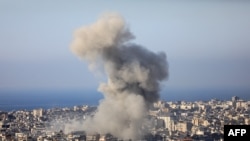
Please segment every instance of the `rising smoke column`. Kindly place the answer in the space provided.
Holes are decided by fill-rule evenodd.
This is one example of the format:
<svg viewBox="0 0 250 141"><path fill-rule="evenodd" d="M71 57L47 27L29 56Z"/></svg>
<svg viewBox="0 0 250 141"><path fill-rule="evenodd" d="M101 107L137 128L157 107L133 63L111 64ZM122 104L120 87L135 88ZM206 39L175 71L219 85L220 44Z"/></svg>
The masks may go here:
<svg viewBox="0 0 250 141"><path fill-rule="evenodd" d="M143 133L141 129L148 110L148 106L159 99L160 82L168 77L168 70L166 56L164 52L156 53L152 52L141 46L130 42L129 41L134 38L123 18L117 14L105 14L94 24L77 29L74 34L74 38L71 47L72 52L82 59L87 60L90 66L94 66L97 68L104 69L105 73L107 76L107 82L100 85L98 90L103 93L104 98L98 107L97 111L93 117L86 120L83 125L85 130L88 132L97 132L103 134L110 133L115 136L122 139L139 139Z"/></svg>

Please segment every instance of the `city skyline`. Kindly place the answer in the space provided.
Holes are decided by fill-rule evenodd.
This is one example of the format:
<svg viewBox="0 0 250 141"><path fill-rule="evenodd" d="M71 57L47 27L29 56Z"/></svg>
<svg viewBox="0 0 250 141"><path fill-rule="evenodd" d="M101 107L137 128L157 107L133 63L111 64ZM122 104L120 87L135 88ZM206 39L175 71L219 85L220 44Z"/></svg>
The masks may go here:
<svg viewBox="0 0 250 141"><path fill-rule="evenodd" d="M144 124L143 129L147 128L139 138L147 141L162 140L171 140L169 141L183 140L189 137L189 139L194 141L203 139L204 140L223 140L223 134L227 132L224 125L249 125L250 121L249 114L249 105L250 101L246 101L234 95L230 100L222 101L218 99L211 99L208 101L196 101L192 102L182 101L159 101L155 102L147 113L148 121ZM0 128L2 132L0 135L0 139L5 140L11 140L8 138L17 139L36 140L47 139L57 139L72 140L72 138L89 141L93 141L93 136L97 137L96 141L101 140L107 141L120 139L125 141L128 136L121 138L109 133L93 132L88 132L80 125L97 110L98 107L86 105L76 105L69 107L58 107L46 109L41 108L29 109L30 110L24 109L8 111L0 111Z"/></svg>
<svg viewBox="0 0 250 141"><path fill-rule="evenodd" d="M225 1L183 2L185 1L174 2L170 1L164 2L153 2L147 1L143 2L100 2L96 5L95 2L85 1L65 2L67 1L55 1L51 2L47 1L40 2L26 1L22 2L16 1L3 1L0 7L0 16L2 20L0 24L1 31L0 36L0 67L1 71L0 76L0 90L55 89L86 89L95 90L98 86L100 82L106 79L102 72L94 76L88 69L87 64L75 58L69 49L73 37L73 33L77 28L91 24L105 12L116 12L123 16L136 38L133 42L143 46L155 52L162 51L166 52L169 69L169 76L168 80L163 82L162 89L249 89L250 83L250 79L248 73L250 71L249 42L250 20L249 16L250 11L249 7L250 3L245 1L229 2Z"/></svg>

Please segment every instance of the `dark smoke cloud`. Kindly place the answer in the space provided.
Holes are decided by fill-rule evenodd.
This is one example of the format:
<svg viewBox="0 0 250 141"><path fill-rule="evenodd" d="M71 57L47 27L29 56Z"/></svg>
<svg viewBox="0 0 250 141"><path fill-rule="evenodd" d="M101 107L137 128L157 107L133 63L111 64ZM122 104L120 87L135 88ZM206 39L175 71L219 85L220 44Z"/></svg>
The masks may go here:
<svg viewBox="0 0 250 141"><path fill-rule="evenodd" d="M103 134L108 133L123 139L138 139L144 133L141 129L145 118L147 114L148 106L159 99L160 82L168 77L168 69L165 52L156 53L152 52L141 46L130 42L129 41L134 38L123 18L119 15L115 14L105 14L94 24L77 29L74 35L74 39L71 46L71 50L79 57L88 61L91 67L99 68L103 68L107 76L107 82L100 85L99 90L104 94L104 98L101 102L96 113L93 117L86 120L83 125L84 129L88 132L98 132Z"/></svg>

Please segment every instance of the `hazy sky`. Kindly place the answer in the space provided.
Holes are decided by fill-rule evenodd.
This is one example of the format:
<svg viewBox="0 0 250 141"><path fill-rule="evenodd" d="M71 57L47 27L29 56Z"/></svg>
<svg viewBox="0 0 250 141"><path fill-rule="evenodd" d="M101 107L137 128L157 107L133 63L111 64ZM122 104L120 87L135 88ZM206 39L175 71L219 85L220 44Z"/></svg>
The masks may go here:
<svg viewBox="0 0 250 141"><path fill-rule="evenodd" d="M92 74L88 69L87 63L79 60L69 49L73 36L74 30L82 26L91 24L96 21L101 14L107 12L116 12L122 15L125 19L136 38L134 42L143 46L155 52L162 51L166 52L169 65L169 70L170 74L168 80L163 83L164 89L175 89L230 88L241 89L250 88L250 2L241 0L221 0L215 1L210 0L194 1L135 1L95 1L91 0L87 1L45 0L41 1L25 0L21 1L5 0L1 0L0 6L0 90L12 89L16 90L23 89L96 89L102 79L103 81L104 76Z"/></svg>

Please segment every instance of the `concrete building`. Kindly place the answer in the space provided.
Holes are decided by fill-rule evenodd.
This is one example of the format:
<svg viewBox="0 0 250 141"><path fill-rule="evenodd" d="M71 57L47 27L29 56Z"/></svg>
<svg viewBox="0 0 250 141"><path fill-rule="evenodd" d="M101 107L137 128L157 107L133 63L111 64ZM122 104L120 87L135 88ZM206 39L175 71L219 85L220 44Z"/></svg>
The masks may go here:
<svg viewBox="0 0 250 141"><path fill-rule="evenodd" d="M186 132L188 131L188 126L187 122L181 121L179 123L178 121L176 125L175 126L177 131Z"/></svg>
<svg viewBox="0 0 250 141"><path fill-rule="evenodd" d="M242 100L238 100L236 103L236 108L243 108L247 109L248 107L248 106L247 102Z"/></svg>
<svg viewBox="0 0 250 141"><path fill-rule="evenodd" d="M238 101L239 99L239 97L237 96L233 96L232 99L233 103L234 101Z"/></svg>
<svg viewBox="0 0 250 141"><path fill-rule="evenodd" d="M165 129L166 127L169 131L173 131L174 129L174 118L169 115L164 115L166 116L159 116L158 118L163 120L164 121Z"/></svg>
<svg viewBox="0 0 250 141"><path fill-rule="evenodd" d="M99 141L100 137L100 134L96 133L91 133L93 134L87 134L86 137L86 141Z"/></svg>
<svg viewBox="0 0 250 141"><path fill-rule="evenodd" d="M41 109L34 109L33 112L33 116L36 117L42 117L43 115L43 109L39 108Z"/></svg>
<svg viewBox="0 0 250 141"><path fill-rule="evenodd" d="M28 139L26 134L22 133L15 133L15 137L17 141L27 141L27 139Z"/></svg>

